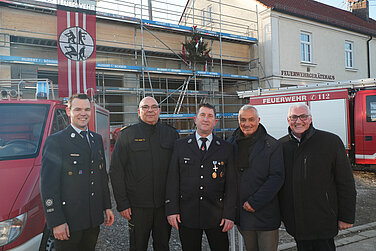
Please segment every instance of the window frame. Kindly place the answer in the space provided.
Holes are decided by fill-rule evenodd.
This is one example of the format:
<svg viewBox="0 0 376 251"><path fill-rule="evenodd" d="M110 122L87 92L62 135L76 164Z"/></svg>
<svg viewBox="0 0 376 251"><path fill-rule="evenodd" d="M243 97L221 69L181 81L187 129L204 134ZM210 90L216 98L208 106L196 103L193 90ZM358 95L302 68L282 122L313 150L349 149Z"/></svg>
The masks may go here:
<svg viewBox="0 0 376 251"><path fill-rule="evenodd" d="M348 69L353 69L354 67L354 42L345 40L345 67ZM349 49L348 50L346 44L349 44L351 48ZM348 57L349 56L351 57Z"/></svg>
<svg viewBox="0 0 376 251"><path fill-rule="evenodd" d="M301 31L300 34L300 58L302 63L311 63L313 62L312 57L313 53L312 52L312 33L303 31ZM307 35L308 37L308 41L303 41L302 39L302 35ZM308 56L308 61L307 59Z"/></svg>

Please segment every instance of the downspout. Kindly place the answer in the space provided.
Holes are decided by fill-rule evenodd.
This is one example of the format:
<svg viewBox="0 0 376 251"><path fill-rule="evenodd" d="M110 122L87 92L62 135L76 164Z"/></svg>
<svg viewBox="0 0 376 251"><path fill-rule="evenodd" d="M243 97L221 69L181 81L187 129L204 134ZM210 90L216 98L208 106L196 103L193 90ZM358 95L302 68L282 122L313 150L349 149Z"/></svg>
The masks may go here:
<svg viewBox="0 0 376 251"><path fill-rule="evenodd" d="M371 75L370 70L370 42L373 38L373 37L371 34L370 37L367 41L367 59L368 73L368 77L369 79Z"/></svg>

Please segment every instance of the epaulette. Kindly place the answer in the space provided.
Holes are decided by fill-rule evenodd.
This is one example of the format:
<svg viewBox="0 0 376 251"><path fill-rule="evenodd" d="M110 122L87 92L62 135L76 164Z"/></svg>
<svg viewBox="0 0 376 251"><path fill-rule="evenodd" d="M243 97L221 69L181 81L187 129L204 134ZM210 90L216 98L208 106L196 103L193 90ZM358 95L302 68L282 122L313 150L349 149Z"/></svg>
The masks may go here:
<svg viewBox="0 0 376 251"><path fill-rule="evenodd" d="M122 131L129 128L133 126L134 125L127 125L123 127L119 130Z"/></svg>

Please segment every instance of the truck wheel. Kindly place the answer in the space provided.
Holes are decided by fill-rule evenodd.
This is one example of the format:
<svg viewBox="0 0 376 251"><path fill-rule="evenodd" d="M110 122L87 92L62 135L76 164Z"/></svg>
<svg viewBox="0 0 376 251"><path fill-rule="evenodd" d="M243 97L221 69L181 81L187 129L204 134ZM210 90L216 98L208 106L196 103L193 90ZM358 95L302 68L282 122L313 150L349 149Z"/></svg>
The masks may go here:
<svg viewBox="0 0 376 251"><path fill-rule="evenodd" d="M39 251L55 251L54 244L54 239L53 234L49 230L46 225L43 232L43 234Z"/></svg>

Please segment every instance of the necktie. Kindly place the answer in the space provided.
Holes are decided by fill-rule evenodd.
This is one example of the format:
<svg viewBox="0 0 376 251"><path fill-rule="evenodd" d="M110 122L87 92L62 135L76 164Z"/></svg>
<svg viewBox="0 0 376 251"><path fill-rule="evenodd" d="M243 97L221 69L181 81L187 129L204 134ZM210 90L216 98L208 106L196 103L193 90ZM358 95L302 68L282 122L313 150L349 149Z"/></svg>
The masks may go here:
<svg viewBox="0 0 376 251"><path fill-rule="evenodd" d="M207 150L207 148L206 143L208 139L206 138L201 137L200 139L202 143L200 148L201 154L201 158L202 160L205 155Z"/></svg>
<svg viewBox="0 0 376 251"><path fill-rule="evenodd" d="M83 138L89 147L90 147L90 146L87 136L87 131L81 131L80 134Z"/></svg>

